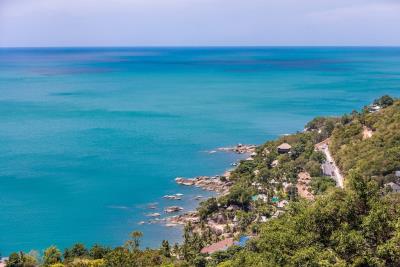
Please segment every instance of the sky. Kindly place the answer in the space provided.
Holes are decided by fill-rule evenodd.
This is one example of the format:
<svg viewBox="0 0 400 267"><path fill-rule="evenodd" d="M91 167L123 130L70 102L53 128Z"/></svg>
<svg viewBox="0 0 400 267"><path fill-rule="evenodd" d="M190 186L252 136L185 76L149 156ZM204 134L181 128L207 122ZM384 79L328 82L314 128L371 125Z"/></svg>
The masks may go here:
<svg viewBox="0 0 400 267"><path fill-rule="evenodd" d="M400 0L0 0L0 47L99 46L283 46L400 46Z"/></svg>

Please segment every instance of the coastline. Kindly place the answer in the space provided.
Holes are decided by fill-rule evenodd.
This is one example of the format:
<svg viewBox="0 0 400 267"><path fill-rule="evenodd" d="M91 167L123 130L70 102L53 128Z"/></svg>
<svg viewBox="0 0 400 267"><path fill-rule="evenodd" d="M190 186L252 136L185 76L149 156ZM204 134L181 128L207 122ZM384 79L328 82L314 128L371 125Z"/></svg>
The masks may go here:
<svg viewBox="0 0 400 267"><path fill-rule="evenodd" d="M349 123L345 114L341 117L328 117L316 118L308 123L305 130L291 135L286 135L258 146L253 146L243 153L236 149L223 149L222 151L234 152L248 157L236 164L234 170L223 175L210 176L199 176L192 178L177 177L174 182L182 187L215 192L218 197L210 197L202 201L195 212L184 212L182 207L175 205L164 208L163 214L178 214L160 219L162 213L154 211L145 215L156 223L162 223L167 227L172 228L184 225L184 242L179 244L175 243L172 248L167 239L163 240L161 248L141 250L138 243L142 233L137 231L131 232L131 239L126 242L124 247L106 248L107 252L101 258L102 262L110 261L109 256L122 251L128 255L146 254L150 252L159 260L163 258L166 262L195 262L199 256L204 262L216 260L214 255L220 256L230 252L232 257L240 257L240 251L249 252L253 246L260 246L271 241L281 245L280 235L270 234L276 232L287 236L287 229L292 227L291 232L296 231L301 235L305 229L297 224L311 222L316 226L305 230L311 233L326 233L319 229L321 220L313 212L317 212L318 216L325 216L324 222L328 224L333 218L331 212L321 214L319 208L340 205L351 207L343 196L349 195L356 205L364 205L361 199L354 199L354 190L363 194L366 187L351 188L352 184L370 185L374 191L373 200L381 199L385 201L385 193L389 196L393 193L388 187L396 188L396 182L385 184L385 188L380 188L376 181L372 183L372 176L366 182L360 174L355 176L339 163L347 157L337 157L337 142L345 137L338 129L345 127L349 129L356 127L353 140L361 140L365 143L354 142L353 145L374 145L366 140L372 137L362 138L361 132L362 126L358 118L381 116L365 109L360 113L356 113ZM328 140L335 157L342 169L333 172L327 165L336 167L335 158L325 157L320 148L325 148ZM180 192L161 197L171 203L180 201L186 196ZM395 106L387 110L380 120L390 120L392 114L398 112L399 102ZM343 179L349 180L350 188L342 188L336 178L337 173L344 173ZM377 137L386 133L381 126L387 124L377 121L375 129ZM400 171L392 167L392 174L383 176L388 181L392 181L395 176L400 177ZM157 210L157 204L151 203L146 206L150 210ZM64 263L70 259L68 248L64 254ZM332 122L337 122L334 129L326 127ZM74 257L79 260L92 261L78 255ZM391 134L397 136L396 131L390 131L396 127L388 127ZM353 220L351 213L347 213L346 220ZM72 249L85 246L77 242ZM342 219L331 225L336 228ZM375 147L370 149L382 150L381 146ZM288 240L297 243L297 238ZM202 197L190 199L199 201ZM97 244L91 249L98 250ZM395 121L390 121L391 125L396 125ZM396 158L391 160L397 165ZM130 244L136 244L132 249ZM300 239L301 247L304 242ZM363 216L370 216L366 212ZM298 220L289 220L294 217ZM312 242L320 242L319 239ZM213 254L218 252L223 254Z"/></svg>
<svg viewBox="0 0 400 267"><path fill-rule="evenodd" d="M340 61L344 69L335 69L334 76L326 75L327 68L319 69L313 65L298 69L298 64L286 67L287 73L277 66L271 66L272 76L254 72L243 72L239 75L223 63L230 57L217 51L203 51L186 54L177 49L161 55L155 60L147 61L146 73L135 71L143 66L143 62L127 56L137 49L126 50L112 49L106 58L101 51L68 52L43 50L40 55L25 50L26 62L15 61L15 67L3 73L3 77L22 77L26 70L25 63L31 66L29 87L26 79L5 79L3 99L4 114L10 114L2 119L3 163L2 180L3 196L1 225L6 229L1 238L0 250L4 256L13 251L42 249L52 244L64 249L74 242L82 242L89 245L99 242L112 246L120 245L130 231L137 228L144 233L143 247L157 247L163 237L174 239L173 234L180 235L180 229L164 228L155 234L160 225L138 226L137 222L149 219L144 215L151 212L142 207L149 202L156 201L163 205L171 202L161 198L165 194L184 193L181 203L193 211L198 202L189 200L189 187L182 193L173 180L179 176L213 175L222 173L235 158L222 153L208 154L202 151L240 142L259 143L274 139L284 133L291 133L303 129L305 123L314 117L339 115L361 107L368 101L384 93L399 95L397 82L365 71L372 68L377 73L396 73L399 64L387 64L394 61L387 51L373 50L377 60L371 63L369 55L355 48L340 54L311 49L313 57L299 48L297 58L287 51L270 49L233 51L231 56L237 59L238 69L257 69L260 65L246 61L246 54L254 54L255 63L267 53L274 58L284 58L300 64L303 59L324 59L326 63ZM220 63L193 65L174 65L177 55L185 64L211 56L222 58ZM98 63L86 55L105 59L109 72L95 73ZM14 50L13 54L3 53L4 64L19 58L24 54ZM81 66L87 67L83 72L65 75L64 71L77 69ZM117 61L122 54L128 63L121 66ZM26 133L25 123L29 120L30 135ZM349 75L348 66L355 70ZM47 70L54 75L44 76ZM202 195L201 189L192 189ZM89 76L85 70L93 70Z"/></svg>
<svg viewBox="0 0 400 267"><path fill-rule="evenodd" d="M255 152L257 145L250 145L238 143L237 145L230 147L220 147L214 150L206 151L210 154L219 153L232 153L242 156L230 164L230 168L226 168L224 173L211 176L206 176L202 175L190 178L184 177L175 177L174 182L181 187L191 190L195 188L208 193L213 193L210 195L203 194L190 198L191 203L195 203L195 208L190 210L180 205L180 201L187 197L187 195L180 193L175 193L162 196L162 199L170 201L171 205L164 208L163 209L159 207L157 202L153 203L148 203L146 206L148 212L144 215L149 219L146 221L140 220L136 225L157 224L161 226L170 228L181 227L189 223L197 223L200 221L198 215L197 209L200 203L214 197L219 197L228 194L230 187L234 184L229 180L231 172L237 168L239 161L244 160L252 160L252 157L255 156Z"/></svg>

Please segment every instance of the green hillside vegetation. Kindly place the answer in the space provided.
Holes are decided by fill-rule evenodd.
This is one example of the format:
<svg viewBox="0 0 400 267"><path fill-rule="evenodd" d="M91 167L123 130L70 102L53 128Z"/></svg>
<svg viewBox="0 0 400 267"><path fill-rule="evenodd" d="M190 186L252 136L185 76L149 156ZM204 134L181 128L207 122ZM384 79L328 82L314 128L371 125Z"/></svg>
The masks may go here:
<svg viewBox="0 0 400 267"><path fill-rule="evenodd" d="M311 187L314 194L314 195L318 195L323 193L327 191L330 187L334 187L336 183L335 182L331 177L323 176L319 176L321 177L313 177L311 183Z"/></svg>
<svg viewBox="0 0 400 267"><path fill-rule="evenodd" d="M348 177L347 190L333 189L329 190L327 194L318 197L315 202L301 201L292 204L286 213L281 217L264 224L261 228L259 237L249 242L244 250L231 256L231 259L217 266L371 266L400 266L400 194L381 195L376 182L360 175L359 171L351 171Z"/></svg>
<svg viewBox="0 0 400 267"><path fill-rule="evenodd" d="M381 183L380 185L394 179L393 172L399 169L400 153L400 101L393 102L386 100L386 102L392 103L384 109L378 112L370 113L365 109L360 113L354 113L350 121L344 125L338 125L334 130L331 137L332 143L331 149L341 170L346 174L352 169L358 168L363 175L372 177ZM362 125L370 128L373 132L372 137L365 140L362 139ZM376 100L378 103L383 101Z"/></svg>
<svg viewBox="0 0 400 267"><path fill-rule="evenodd" d="M48 248L40 258L34 253L25 254L21 252L11 254L7 267L34 266L70 267L131 266L194 266L198 267L213 266L224 267L267 266L400 266L400 194L388 192L383 186L387 182L396 181L395 171L400 169L400 101L385 95L373 102L381 108L373 111L370 107L341 117L318 117L307 124L304 131L269 141L257 148L257 154L250 160L243 160L228 179L233 183L228 194L202 201L198 209L200 223L185 225L183 244L170 245L167 241L163 241L159 249L140 249L141 232L133 232L124 246L109 248L98 245L88 248L81 244L76 244L62 252L55 247ZM330 142L329 148L345 178L345 189L337 188L331 177L323 176L321 165L325 160L324 153L315 150L315 145L329 138ZM244 247L233 246L226 250L207 255L200 253L202 248L228 236L236 238L243 235L253 236ZM315 195L315 200L302 199L297 190L299 172L310 174L309 191ZM211 229L208 222L219 219L227 223L223 233L217 233ZM290 153L278 153L277 147L284 142L291 145ZM364 129L371 130L372 136L364 137ZM290 203L283 207L277 204L282 200Z"/></svg>

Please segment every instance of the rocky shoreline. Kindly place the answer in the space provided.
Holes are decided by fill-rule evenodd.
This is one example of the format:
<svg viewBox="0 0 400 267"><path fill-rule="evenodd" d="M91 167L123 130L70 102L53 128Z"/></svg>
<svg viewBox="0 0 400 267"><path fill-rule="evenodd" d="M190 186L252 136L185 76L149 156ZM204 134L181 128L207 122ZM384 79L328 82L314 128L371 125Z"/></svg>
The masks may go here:
<svg viewBox="0 0 400 267"><path fill-rule="evenodd" d="M229 189L229 188L232 184L232 182L228 181L226 176L211 176L213 177L205 176L198 176L194 178L189 178L177 177L175 180L176 183L180 185L198 187L204 190L217 192L218 193L226 193Z"/></svg>
<svg viewBox="0 0 400 267"><path fill-rule="evenodd" d="M216 192L217 194L222 195L229 193L229 190L233 183L229 180L231 171L225 171L225 173L221 175L209 176L198 176L191 178L179 177L175 178L175 182L179 185L186 186L191 186L199 188L203 190ZM149 224L161 223L168 227L174 227L186 225L188 223L197 224L200 220L196 211L186 211L186 212L179 214L162 218L162 214L158 212L149 213L145 215L151 219L146 222L141 220L138 224L141 225L148 223ZM251 145L237 144L236 146L230 147L223 147L216 149L219 151L240 154L247 154L251 157L255 155L256 145ZM176 205L165 207L163 211L166 214L183 212L184 208ZM182 200L183 194L177 193L175 194L162 196L165 200ZM203 199L203 196L198 195L192 199L199 201ZM152 203L147 206L150 209L156 209L156 205ZM236 162L231 164L231 166L239 166Z"/></svg>
<svg viewBox="0 0 400 267"><path fill-rule="evenodd" d="M252 145L240 144L240 143L233 147L222 147L217 149L218 151L229 152L233 152L239 154L247 154L255 153L257 147L256 145Z"/></svg>

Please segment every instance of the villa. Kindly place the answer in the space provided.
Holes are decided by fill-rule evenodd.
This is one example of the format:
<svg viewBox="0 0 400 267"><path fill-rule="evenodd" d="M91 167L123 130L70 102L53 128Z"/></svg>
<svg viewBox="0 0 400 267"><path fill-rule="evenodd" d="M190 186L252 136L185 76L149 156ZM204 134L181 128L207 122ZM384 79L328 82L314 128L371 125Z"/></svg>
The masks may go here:
<svg viewBox="0 0 400 267"><path fill-rule="evenodd" d="M288 204L290 203L286 200L283 200L277 203L277 208L283 208Z"/></svg>
<svg viewBox="0 0 400 267"><path fill-rule="evenodd" d="M283 143L277 147L277 149L278 153L282 154L290 152L291 148L291 147L292 146L287 143Z"/></svg>
<svg viewBox="0 0 400 267"><path fill-rule="evenodd" d="M246 245L246 242L252 238L252 236L241 236L239 240L235 242L233 238L227 238L223 240L212 244L208 246L203 248L201 251L201 253L206 254L211 254L215 252L227 250L230 247L234 245L236 245L242 247Z"/></svg>
<svg viewBox="0 0 400 267"><path fill-rule="evenodd" d="M223 240L212 244L208 246L201 249L201 253L206 254L211 254L218 251L223 251L234 245L234 239L232 238L228 238Z"/></svg>
<svg viewBox="0 0 400 267"><path fill-rule="evenodd" d="M382 109L381 108L379 105L371 105L367 108L369 108L369 112L373 113L378 111Z"/></svg>

